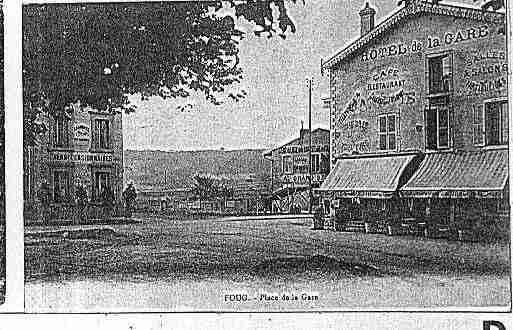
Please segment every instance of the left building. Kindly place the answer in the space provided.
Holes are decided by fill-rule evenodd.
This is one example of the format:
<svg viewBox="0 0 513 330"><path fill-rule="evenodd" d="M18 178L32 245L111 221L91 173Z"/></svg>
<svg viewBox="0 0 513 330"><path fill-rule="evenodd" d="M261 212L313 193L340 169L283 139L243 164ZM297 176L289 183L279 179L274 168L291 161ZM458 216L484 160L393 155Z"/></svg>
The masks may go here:
<svg viewBox="0 0 513 330"><path fill-rule="evenodd" d="M41 214L43 199L47 200L49 215L50 219L71 219L76 201L76 188L82 185L87 192L89 206L88 217L93 218L99 217L101 213L101 193L107 186L113 192L115 208L122 208L123 172L123 152L122 113L118 111L100 111L75 104L59 115L42 118L48 130L38 138L37 146L26 147L24 154L24 183L25 219L29 222L39 221L43 218Z"/></svg>

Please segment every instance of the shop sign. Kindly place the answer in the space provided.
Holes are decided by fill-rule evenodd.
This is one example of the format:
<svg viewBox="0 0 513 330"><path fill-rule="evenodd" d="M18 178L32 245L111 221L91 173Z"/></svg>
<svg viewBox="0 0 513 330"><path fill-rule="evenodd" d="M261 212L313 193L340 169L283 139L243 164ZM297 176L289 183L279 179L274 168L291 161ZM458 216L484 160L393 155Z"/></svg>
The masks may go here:
<svg viewBox="0 0 513 330"><path fill-rule="evenodd" d="M471 198L486 199L493 199L502 198L502 192L498 191L482 191L460 190L449 190L437 191L428 190L424 191L402 191L401 194L403 197L418 198L430 198L453 199L467 199Z"/></svg>
<svg viewBox="0 0 513 330"><path fill-rule="evenodd" d="M346 191L335 191L335 196L339 198L374 198L379 199L392 198L393 192L368 191L352 191L348 190Z"/></svg>
<svg viewBox="0 0 513 330"><path fill-rule="evenodd" d="M304 153L308 152L310 148L309 149L309 145L297 145L293 146L285 146L279 149L279 153L285 154ZM312 145L312 152L329 152L329 144L325 144L327 145Z"/></svg>
<svg viewBox="0 0 513 330"><path fill-rule="evenodd" d="M112 154L97 153L83 152L50 152L50 161L58 161L69 162L82 163L103 162L107 163L113 161L113 158Z"/></svg>
<svg viewBox="0 0 513 330"><path fill-rule="evenodd" d="M88 125L81 123L77 124L75 124L74 129L74 138L80 140L89 140L90 136L90 128Z"/></svg>
<svg viewBox="0 0 513 330"><path fill-rule="evenodd" d="M286 183L292 183L298 185L308 185L309 183L309 175L307 174L294 174L292 175L286 175L282 177L282 181ZM312 183L320 183L324 180L325 176L324 174L312 174Z"/></svg>

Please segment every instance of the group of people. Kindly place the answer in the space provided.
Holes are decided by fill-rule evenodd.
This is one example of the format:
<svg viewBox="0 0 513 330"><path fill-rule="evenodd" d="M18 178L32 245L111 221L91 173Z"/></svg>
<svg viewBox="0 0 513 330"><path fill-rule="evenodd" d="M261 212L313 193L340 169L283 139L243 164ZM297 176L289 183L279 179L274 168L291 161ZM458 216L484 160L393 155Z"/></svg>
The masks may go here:
<svg viewBox="0 0 513 330"><path fill-rule="evenodd" d="M74 203L76 207L75 210L74 221L81 223L85 222L89 217L89 212L88 208L89 204L89 198L86 187L82 184L78 183L75 188ZM115 205L115 195L112 189L107 185L103 185L101 188L98 200L102 208L102 217L105 219L109 219L112 215ZM50 205L52 201L50 188L47 183L42 183L38 196L42 209L42 219L45 224L51 219ZM129 183L122 195L124 202L124 217L131 217L135 207L135 202L137 197L137 193L133 183Z"/></svg>

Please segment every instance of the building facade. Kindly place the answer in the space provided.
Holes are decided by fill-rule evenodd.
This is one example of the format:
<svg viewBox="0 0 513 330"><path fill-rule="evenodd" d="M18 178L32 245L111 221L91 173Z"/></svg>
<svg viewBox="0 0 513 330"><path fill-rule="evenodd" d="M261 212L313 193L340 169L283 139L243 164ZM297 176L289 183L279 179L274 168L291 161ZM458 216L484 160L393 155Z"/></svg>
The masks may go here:
<svg viewBox="0 0 513 330"><path fill-rule="evenodd" d="M60 114L43 118L48 130L38 138L37 146L25 147L24 160L24 192L26 221L37 221L42 219L41 211L44 203L48 205L50 219L73 219L73 210L77 203L77 191L81 185L86 192L89 213L88 218L100 217L102 203L102 193L108 189L113 193L113 202L116 208L122 208L123 174L123 151L122 114L117 111L100 111L74 104Z"/></svg>
<svg viewBox="0 0 513 330"><path fill-rule="evenodd" d="M271 175L272 179L272 212L281 213L291 213L309 210L309 186L310 182L309 169L309 149L310 143L309 134L309 130L301 128L299 137L283 145L264 153L264 157L272 162L272 171ZM311 158L312 173L311 182L313 188L319 188L329 172L330 146L329 142L330 130L319 128L312 131L312 147Z"/></svg>
<svg viewBox="0 0 513 330"><path fill-rule="evenodd" d="M424 225L437 224L436 228L459 233L471 231L490 222L508 222L509 212L507 58L504 14L466 7L432 3L427 1L415 0L391 15L378 25L374 26L375 10L367 3L360 13L361 25L361 36L341 51L322 63L323 72L329 72L331 108L331 142L332 155L331 172L319 190L334 207L330 212L339 214L349 221L367 222L367 227L382 228L375 220L382 219L389 224L395 221L404 227L408 221Z"/></svg>

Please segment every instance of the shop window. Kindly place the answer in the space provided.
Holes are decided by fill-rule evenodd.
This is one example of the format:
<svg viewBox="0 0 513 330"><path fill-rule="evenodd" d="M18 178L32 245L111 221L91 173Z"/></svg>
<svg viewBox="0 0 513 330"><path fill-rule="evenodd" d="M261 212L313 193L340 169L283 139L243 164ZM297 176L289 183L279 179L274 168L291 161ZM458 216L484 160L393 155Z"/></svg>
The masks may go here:
<svg viewBox="0 0 513 330"><path fill-rule="evenodd" d="M425 116L426 124L425 122L426 132L426 149L433 150L447 148L449 147L450 140L449 135L450 130L449 113L449 107L444 105L437 105L429 107L426 111Z"/></svg>
<svg viewBox="0 0 513 330"><path fill-rule="evenodd" d="M427 58L428 74L428 80L429 94L434 94L447 93L452 90L452 53L446 53L442 55L432 56Z"/></svg>
<svg viewBox="0 0 513 330"><path fill-rule="evenodd" d="M58 148L68 147L69 145L69 120L64 117L60 116L55 118L53 128L53 141L54 147L60 147Z"/></svg>
<svg viewBox="0 0 513 330"><path fill-rule="evenodd" d="M94 182L93 197L97 200L95 201L100 201L102 197L102 195L107 188L111 190L112 192L112 189L110 179L110 173L108 172L103 172L99 171L94 173Z"/></svg>
<svg viewBox="0 0 513 330"><path fill-rule="evenodd" d="M53 173L53 201L56 203L61 203L69 201L69 196L70 196L69 192L70 180L69 172L65 170L54 170Z"/></svg>
<svg viewBox="0 0 513 330"><path fill-rule="evenodd" d="M321 166L321 159L320 154L312 154L311 157L312 157L311 159L312 173L316 173L320 172Z"/></svg>
<svg viewBox="0 0 513 330"><path fill-rule="evenodd" d="M110 121L107 119L94 119L94 139L93 146L97 149L110 149Z"/></svg>
<svg viewBox="0 0 513 330"><path fill-rule="evenodd" d="M383 115L378 117L379 135L379 150L396 150L396 126L397 128L396 115L394 114L389 114L387 115Z"/></svg>
<svg viewBox="0 0 513 330"><path fill-rule="evenodd" d="M486 145L500 145L508 143L508 108L507 101L503 100L500 101L486 102L484 106L484 115L485 141Z"/></svg>
<svg viewBox="0 0 513 330"><path fill-rule="evenodd" d="M284 155L282 159L283 167L283 172L289 174L293 172L293 161L291 156L289 155L285 156Z"/></svg>

